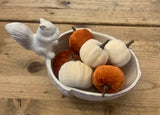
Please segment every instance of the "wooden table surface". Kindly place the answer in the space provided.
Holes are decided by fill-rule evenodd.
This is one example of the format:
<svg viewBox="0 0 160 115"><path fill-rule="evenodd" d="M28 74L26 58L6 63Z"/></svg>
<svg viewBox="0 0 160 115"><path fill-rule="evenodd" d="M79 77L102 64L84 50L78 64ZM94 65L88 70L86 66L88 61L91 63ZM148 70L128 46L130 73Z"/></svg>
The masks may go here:
<svg viewBox="0 0 160 115"><path fill-rule="evenodd" d="M72 115L70 114L78 115L119 115L160 115L160 0L67 0L69 1L61 0L0 0L0 115ZM105 102L89 102L73 98L64 97L61 92L55 87L48 75L46 70L44 58L35 54L34 52L26 50L22 47L9 35L4 28L5 24L16 21L24 23L28 26L35 32L38 28L40 16L52 22L59 27L61 33L72 28L72 26L79 27L86 27L98 32L104 33L120 39L126 42L133 39L135 42L131 47L137 56L140 62L142 73L142 77L134 89L126 95L114 100Z"/></svg>

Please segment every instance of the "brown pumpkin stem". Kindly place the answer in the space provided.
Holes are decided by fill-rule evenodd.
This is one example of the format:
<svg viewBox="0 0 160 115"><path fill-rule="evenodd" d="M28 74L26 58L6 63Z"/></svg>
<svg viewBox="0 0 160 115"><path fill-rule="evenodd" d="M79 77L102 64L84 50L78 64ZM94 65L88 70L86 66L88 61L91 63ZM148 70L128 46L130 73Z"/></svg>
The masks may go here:
<svg viewBox="0 0 160 115"><path fill-rule="evenodd" d="M76 28L72 26L73 31L76 31Z"/></svg>
<svg viewBox="0 0 160 115"><path fill-rule="evenodd" d="M108 39L107 41L101 44L100 47L100 48L104 49L105 45L110 41Z"/></svg>
<svg viewBox="0 0 160 115"><path fill-rule="evenodd" d="M109 86L108 85L104 85L102 95L103 98L106 92L109 88Z"/></svg>
<svg viewBox="0 0 160 115"><path fill-rule="evenodd" d="M71 51L72 56L72 60L75 61L76 61L76 59L74 55L74 53L75 52Z"/></svg>
<svg viewBox="0 0 160 115"><path fill-rule="evenodd" d="M133 42L134 44L134 40L132 40L130 41L126 44L127 49L128 47L129 49L129 47Z"/></svg>

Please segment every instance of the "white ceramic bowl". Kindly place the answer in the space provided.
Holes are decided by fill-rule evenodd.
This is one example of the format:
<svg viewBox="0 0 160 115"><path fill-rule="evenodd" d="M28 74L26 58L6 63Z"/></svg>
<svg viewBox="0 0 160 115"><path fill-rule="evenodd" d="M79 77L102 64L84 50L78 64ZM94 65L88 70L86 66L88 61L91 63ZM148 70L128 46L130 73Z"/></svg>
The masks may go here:
<svg viewBox="0 0 160 115"><path fill-rule="evenodd" d="M104 101L114 99L123 95L127 93L133 88L134 88L137 83L139 80L141 76L141 72L139 63L137 58L134 53L131 49L129 49L132 55L132 57L128 64L123 67L122 69L124 73L125 77L125 82L123 86L119 92L112 94L105 94L105 96L103 97L101 96L103 95L92 88L86 91L87 90L83 90L66 86L61 83L54 74L52 70L51 64L51 60L50 59L46 59L46 65L48 73L53 82L60 91L65 95L70 96L74 96L81 99L93 101ZM69 49L69 43L68 39L72 32L72 30L69 30L69 31L62 33L59 38L59 42L58 46L55 46L54 49L55 53L57 53L64 50ZM93 34L94 38L103 43L104 42L108 39L117 39L108 35L92 31L90 32Z"/></svg>

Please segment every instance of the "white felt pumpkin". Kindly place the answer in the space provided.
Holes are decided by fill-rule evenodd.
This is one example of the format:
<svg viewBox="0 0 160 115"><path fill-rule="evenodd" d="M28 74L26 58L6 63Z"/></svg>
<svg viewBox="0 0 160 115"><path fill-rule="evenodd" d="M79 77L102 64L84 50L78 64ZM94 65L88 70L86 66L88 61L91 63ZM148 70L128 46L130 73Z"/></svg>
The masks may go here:
<svg viewBox="0 0 160 115"><path fill-rule="evenodd" d="M94 68L100 65L106 64L108 60L109 56L109 53L103 49L104 48L100 46L104 46L108 41L104 42L106 43L102 45L102 43L94 39L89 39L91 40L86 41L82 46L80 50L80 57L83 62L88 65Z"/></svg>
<svg viewBox="0 0 160 115"><path fill-rule="evenodd" d="M92 72L93 72L91 68L85 64L79 61L70 61L68 62L67 62L61 66L59 73L59 77L60 83L61 81L64 85L77 88L84 89L90 88L92 85Z"/></svg>
<svg viewBox="0 0 160 115"><path fill-rule="evenodd" d="M124 42L120 40L114 39L116 40L110 40L107 44L107 46L106 44L104 48L108 53L109 51L109 62L115 66L122 67L128 63L131 58L131 54L128 48L126 47L129 47L130 44L134 42L135 41L130 41L132 42L127 45L129 46L126 46Z"/></svg>

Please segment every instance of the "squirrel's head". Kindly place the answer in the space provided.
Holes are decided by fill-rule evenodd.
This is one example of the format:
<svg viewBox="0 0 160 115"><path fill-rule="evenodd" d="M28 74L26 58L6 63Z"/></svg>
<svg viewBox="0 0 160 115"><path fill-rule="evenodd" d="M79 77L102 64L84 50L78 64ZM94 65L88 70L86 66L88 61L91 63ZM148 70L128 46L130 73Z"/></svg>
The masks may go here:
<svg viewBox="0 0 160 115"><path fill-rule="evenodd" d="M50 22L45 20L46 19L40 18L40 23L39 30L42 35L48 37L46 36L51 36L55 33L56 29L56 26Z"/></svg>

